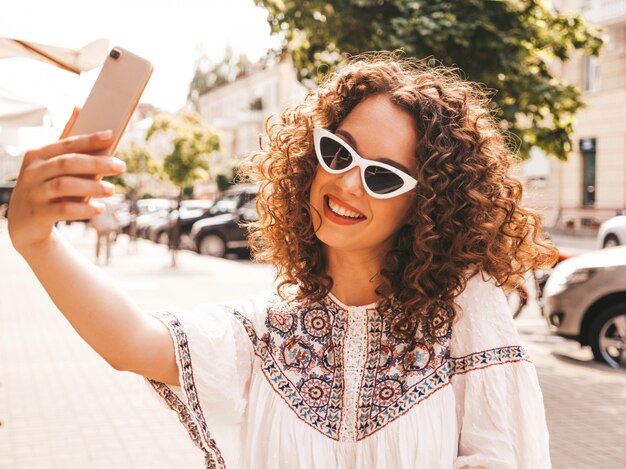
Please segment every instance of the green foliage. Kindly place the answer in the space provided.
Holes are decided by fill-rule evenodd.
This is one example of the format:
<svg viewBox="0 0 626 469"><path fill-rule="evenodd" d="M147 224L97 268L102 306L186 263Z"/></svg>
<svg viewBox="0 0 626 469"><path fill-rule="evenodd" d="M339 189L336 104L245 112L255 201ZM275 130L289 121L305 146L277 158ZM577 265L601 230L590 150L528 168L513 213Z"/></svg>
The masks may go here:
<svg viewBox="0 0 626 469"><path fill-rule="evenodd" d="M172 150L163 160L163 172L171 182L182 190L186 186L192 185L197 181L206 178L209 166L207 157L209 153L220 150L220 141L219 136L197 113L189 113L176 116L163 113L156 116L147 133L146 140L150 140L155 135L159 133L165 133L170 139Z"/></svg>
<svg viewBox="0 0 626 469"><path fill-rule="evenodd" d="M103 177L103 180L108 182L123 189L126 192L129 188L127 183L123 176L124 175L110 175L112 176L107 176Z"/></svg>
<svg viewBox="0 0 626 469"><path fill-rule="evenodd" d="M129 145L122 148L115 155L126 163L126 169L125 173L118 175L108 176L103 179L121 188L128 195L137 189L136 187L131 187L127 181L125 176L129 174L137 175L146 174L157 174L159 170L158 165L152 156L148 148L144 145L139 145L133 142Z"/></svg>
<svg viewBox="0 0 626 469"><path fill-rule="evenodd" d="M226 191L232 185L236 184L238 176L236 167L231 167L227 172L217 174L216 179L216 183L219 191L222 192Z"/></svg>
<svg viewBox="0 0 626 469"><path fill-rule="evenodd" d="M310 78L319 79L351 55L374 50L402 50L409 57L435 59L428 62L459 67L468 78L496 92L492 99L494 109L503 126L517 138L521 155L525 158L533 145L563 160L571 150L570 136L573 130L574 115L583 105L580 90L554 75L549 66L552 61L566 60L574 50L597 56L603 42L600 29L588 27L578 14L564 14L552 10L541 0L339 0L331 2L320 0L255 0L256 4L266 8L272 32L284 39L284 47L291 55L301 79Z"/></svg>
<svg viewBox="0 0 626 469"><path fill-rule="evenodd" d="M153 175L159 173L159 167L153 156L147 146L143 145L139 145L133 142L130 145L123 148L118 151L116 156L126 163L126 173L133 174L142 174L144 173Z"/></svg>

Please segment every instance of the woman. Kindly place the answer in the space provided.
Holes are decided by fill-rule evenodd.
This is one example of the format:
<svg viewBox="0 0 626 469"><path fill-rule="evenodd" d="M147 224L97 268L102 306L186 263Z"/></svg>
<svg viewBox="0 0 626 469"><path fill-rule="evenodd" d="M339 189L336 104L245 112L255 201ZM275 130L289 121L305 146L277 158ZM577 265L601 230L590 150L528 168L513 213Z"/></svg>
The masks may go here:
<svg viewBox="0 0 626 469"><path fill-rule="evenodd" d="M278 273L278 295L246 300L193 315L173 311L153 316L144 314L95 269L77 258L50 227L55 220L93 217L99 209L85 203L58 201L67 196L104 196L110 188L73 175L119 173L119 162L112 158L93 158L80 154L109 145L108 133L67 139L27 154L14 196L9 226L14 245L29 263L48 292L82 337L115 368L143 374L179 417L206 456L207 467L280 468L544 468L550 466L544 409L535 369L520 344L501 289L516 284L526 270L552 262L556 250L543 241L539 217L519 206L521 187L506 174L513 159L480 91L444 69L433 69L389 58L366 58L350 64L307 95L305 102L267 121L267 147L249 157L241 172L260 185L258 204L261 218L252 229L252 244L259 258L273 261ZM71 293L63 285L74 284Z"/></svg>

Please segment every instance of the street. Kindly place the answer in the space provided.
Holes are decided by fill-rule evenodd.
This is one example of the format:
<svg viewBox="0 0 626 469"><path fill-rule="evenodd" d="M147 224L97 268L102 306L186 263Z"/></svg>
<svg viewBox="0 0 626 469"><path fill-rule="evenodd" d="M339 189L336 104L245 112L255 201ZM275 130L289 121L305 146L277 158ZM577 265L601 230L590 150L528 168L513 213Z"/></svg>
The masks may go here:
<svg viewBox="0 0 626 469"><path fill-rule="evenodd" d="M174 414L156 399L142 379L133 374L114 371L80 339L52 303L26 264L12 248L8 239L5 220L0 220L0 468L201 468L203 460ZM596 468L615 469L624 467L626 457L626 371L616 370L594 362L590 351L568 341L550 336L537 305L530 305L520 314L517 324L525 346L537 368L544 396L550 432L553 467L559 469ZM113 249L111 264L103 268L144 310L163 309L170 304L193 311L202 303L222 301L272 288L273 270L270 266L253 264L246 260L228 260L205 257L189 252L180 252L177 269L169 268L170 257L165 247L141 240L131 247L126 236L120 236ZM95 234L80 223L59 229L83 255L93 260ZM554 237L556 245L581 250L594 248L593 241Z"/></svg>

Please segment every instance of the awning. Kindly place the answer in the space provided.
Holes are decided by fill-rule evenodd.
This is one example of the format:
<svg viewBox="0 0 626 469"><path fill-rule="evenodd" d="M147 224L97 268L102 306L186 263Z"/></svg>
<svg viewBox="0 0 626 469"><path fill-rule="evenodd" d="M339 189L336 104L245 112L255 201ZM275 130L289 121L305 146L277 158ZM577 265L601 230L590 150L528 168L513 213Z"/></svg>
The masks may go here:
<svg viewBox="0 0 626 469"><path fill-rule="evenodd" d="M0 58L23 57L41 61L54 65L77 74L94 69L102 65L109 51L109 42L105 39L100 39L90 43L78 50L42 44L33 42L10 38L0 38Z"/></svg>
<svg viewBox="0 0 626 469"><path fill-rule="evenodd" d="M109 42L105 39L96 40L77 50L17 39L0 37L0 59L9 58L27 58L47 63L77 74L94 69L102 65L109 52ZM41 126L48 109L40 104L29 101L17 96L10 91L0 89L0 127Z"/></svg>

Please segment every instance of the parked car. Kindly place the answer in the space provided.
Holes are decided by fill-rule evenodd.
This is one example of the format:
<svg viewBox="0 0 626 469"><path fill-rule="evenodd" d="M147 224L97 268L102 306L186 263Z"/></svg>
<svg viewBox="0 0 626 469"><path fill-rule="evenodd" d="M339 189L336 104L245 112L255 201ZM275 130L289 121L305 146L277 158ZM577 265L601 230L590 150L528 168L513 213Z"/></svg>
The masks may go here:
<svg viewBox="0 0 626 469"><path fill-rule="evenodd" d="M597 243L599 248L608 248L622 245L626 245L626 216L622 215L618 215L604 222L600 226L597 237Z"/></svg>
<svg viewBox="0 0 626 469"><path fill-rule="evenodd" d="M544 288L544 314L552 331L557 335L578 341L582 345L591 347L595 359L606 363L613 367L626 367L626 246L620 246L609 250L597 250L575 256L558 264L551 273Z"/></svg>
<svg viewBox="0 0 626 469"><path fill-rule="evenodd" d="M211 215L210 209L213 205L213 201L207 200L186 200L181 202L180 216L181 228L181 240L184 236L187 238L193 224L200 219L205 218ZM165 244L169 244L170 233L176 223L179 213L178 209L174 209L164 218L159 218L149 225L146 230L146 237L154 242Z"/></svg>
<svg viewBox="0 0 626 469"><path fill-rule="evenodd" d="M233 186L224 192L216 201L211 210L212 216L231 213L240 208L249 201L255 199L258 191L258 186L251 184L239 184Z"/></svg>
<svg viewBox="0 0 626 469"><path fill-rule="evenodd" d="M146 237L145 233L149 225L157 219L165 219L167 215L175 206L175 202L170 199L158 198L153 198L151 199L142 199L137 201L136 234L139 237Z"/></svg>
<svg viewBox="0 0 626 469"><path fill-rule="evenodd" d="M190 235L194 248L198 253L218 257L224 257L227 253L232 252L240 253L248 251L248 232L245 224L249 222L257 221L258 217L256 209L256 200L252 199L242 206L231 212L218 215L197 222L193 225Z"/></svg>
<svg viewBox="0 0 626 469"><path fill-rule="evenodd" d="M15 182L6 182L0 184L0 211L5 217L8 212L9 201L15 186Z"/></svg>

